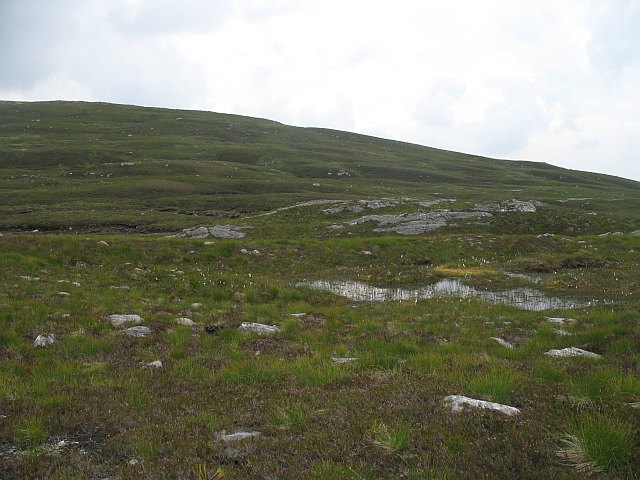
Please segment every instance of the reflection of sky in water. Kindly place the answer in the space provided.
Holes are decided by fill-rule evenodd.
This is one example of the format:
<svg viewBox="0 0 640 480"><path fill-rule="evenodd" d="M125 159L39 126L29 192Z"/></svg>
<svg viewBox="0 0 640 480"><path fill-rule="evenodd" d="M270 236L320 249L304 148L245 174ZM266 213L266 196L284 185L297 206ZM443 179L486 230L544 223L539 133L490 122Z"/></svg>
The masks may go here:
<svg viewBox="0 0 640 480"><path fill-rule="evenodd" d="M539 291L527 288L519 288L494 292L477 290L456 279L445 279L422 288L415 289L385 288L375 287L362 282L345 280L318 280L301 282L296 285L330 292L347 298L353 301L364 301L379 302L430 299L446 296L454 296L462 298L476 298L495 303L511 305L526 310L535 311L578 308L590 305L590 302L583 302L555 297L550 297Z"/></svg>

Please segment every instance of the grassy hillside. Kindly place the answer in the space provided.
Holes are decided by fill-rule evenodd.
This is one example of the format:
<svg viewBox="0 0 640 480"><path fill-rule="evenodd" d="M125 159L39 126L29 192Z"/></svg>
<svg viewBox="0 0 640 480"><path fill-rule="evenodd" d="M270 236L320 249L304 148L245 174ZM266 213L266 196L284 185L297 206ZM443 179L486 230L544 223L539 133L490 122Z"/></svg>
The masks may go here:
<svg viewBox="0 0 640 480"><path fill-rule="evenodd" d="M230 217L266 211L311 199L412 198L423 200L436 199L438 193L463 201L482 202L514 198L556 203L561 198L594 198L595 209L617 215L616 221L635 211L640 201L640 183L610 176L572 171L541 163L501 161L333 130L291 127L267 120L205 112L171 110L96 103L63 102L21 103L0 101L0 229L69 229L150 232L172 230L204 223L194 216Z"/></svg>
<svg viewBox="0 0 640 480"><path fill-rule="evenodd" d="M640 183L613 177L572 171L538 163L500 161L336 131L288 127L271 121L210 113L69 102L35 103L0 102L0 479L220 480L275 479L355 480L600 479L638 480L640 457ZM455 410L451 395L500 404L497 410L469 406ZM247 323L261 323L262 332L247 331ZM166 233L197 226L170 239Z"/></svg>

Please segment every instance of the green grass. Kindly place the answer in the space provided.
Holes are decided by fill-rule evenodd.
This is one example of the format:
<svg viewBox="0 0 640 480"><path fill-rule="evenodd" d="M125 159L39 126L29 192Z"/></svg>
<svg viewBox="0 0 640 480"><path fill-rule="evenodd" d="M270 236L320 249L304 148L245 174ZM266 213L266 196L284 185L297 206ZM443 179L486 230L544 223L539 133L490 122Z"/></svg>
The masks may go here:
<svg viewBox="0 0 640 480"><path fill-rule="evenodd" d="M637 182L522 162L498 161L334 131L292 128L268 121L208 113L60 102L35 104L3 102L0 111L0 478L205 478L223 467L225 479L278 478L376 479L479 478L562 480L577 478L576 464L628 480L635 480L640 467L638 437L640 390L639 236L597 236L607 231L639 229L640 190ZM588 307L540 312L456 296L387 303L353 301L331 293L295 286L301 280L328 279L357 280L376 287L416 289L452 277L477 290L535 289L551 297L601 301ZM328 229L367 214L399 214L440 209L462 210L513 198L545 202L535 213L495 212L487 224L459 224L411 237L377 232L375 223ZM448 197L456 201L424 208L410 200L377 210L322 213L327 205L299 207L261 215L302 201L324 199L358 200L405 197L427 201ZM523 412L515 418L469 409L463 416L451 414L443 399L455 393L512 405ZM163 239L163 234L195 225L249 225L245 239ZM153 333L147 338L129 338L104 319L111 313L137 313ZM604 355L599 361L549 358L544 351L573 345ZM237 329L241 322L261 322L282 328L273 336L245 335ZM227 445L215 439L220 431L261 431L260 438ZM576 323L561 327L572 335L560 337L544 316L575 317ZM41 349L32 344L37 335L52 333L57 343ZM558 462L558 439L565 435L572 454ZM501 337L516 345L513 350L497 345L490 337ZM61 441L76 441L52 455L50 447ZM192 318L197 326L177 326L178 317ZM331 357L356 357L355 362L335 364ZM589 202L558 202L569 197L592 197ZM145 367L158 359L162 368Z"/></svg>

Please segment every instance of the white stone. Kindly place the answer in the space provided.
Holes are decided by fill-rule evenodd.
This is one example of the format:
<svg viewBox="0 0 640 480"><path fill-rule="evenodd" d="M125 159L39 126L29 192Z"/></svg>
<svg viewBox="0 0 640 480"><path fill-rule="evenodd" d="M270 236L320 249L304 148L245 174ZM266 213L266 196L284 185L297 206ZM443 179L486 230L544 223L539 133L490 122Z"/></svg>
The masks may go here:
<svg viewBox="0 0 640 480"><path fill-rule="evenodd" d="M59 296L70 296L70 293L62 291L61 291L56 294Z"/></svg>
<svg viewBox="0 0 640 480"><path fill-rule="evenodd" d="M102 240L101 240L96 243L98 245L109 247L109 245L106 241Z"/></svg>
<svg viewBox="0 0 640 480"><path fill-rule="evenodd" d="M178 324L184 326L193 326L197 324L190 319L185 317L181 317L176 320L177 325Z"/></svg>
<svg viewBox="0 0 640 480"><path fill-rule="evenodd" d="M570 323L574 323L577 321L574 319L558 317L545 317L545 320L550 323L557 324L562 325L560 324Z"/></svg>
<svg viewBox="0 0 640 480"><path fill-rule="evenodd" d="M132 323L137 325L142 323L143 319L139 315L133 314L112 314L107 317L107 320L110 321L113 326L118 328L128 323Z"/></svg>
<svg viewBox="0 0 640 480"><path fill-rule="evenodd" d="M34 342L34 346L38 347L42 347L50 345L56 342L55 337L53 334L47 334L45 335L38 335L35 340Z"/></svg>
<svg viewBox="0 0 640 480"><path fill-rule="evenodd" d="M162 362L160 360L156 360L154 361L149 363L145 366L152 368L162 368L163 366Z"/></svg>
<svg viewBox="0 0 640 480"><path fill-rule="evenodd" d="M356 357L332 357L331 359L334 363L339 364L344 364L354 362L358 360Z"/></svg>
<svg viewBox="0 0 640 480"><path fill-rule="evenodd" d="M145 326L134 326L136 327L131 327L125 330L124 333L130 336L135 337L146 337L146 336L151 334L152 332L150 328Z"/></svg>
<svg viewBox="0 0 640 480"><path fill-rule="evenodd" d="M232 442L254 438L256 438L262 435L262 433L257 431L238 431L234 433L230 434L226 434L226 431L223 430L217 434L217 438L225 442Z"/></svg>
<svg viewBox="0 0 640 480"><path fill-rule="evenodd" d="M258 323L248 322L241 322L243 323L237 328L244 333L257 333L261 335L268 335L281 331L277 326L272 326Z"/></svg>
<svg viewBox="0 0 640 480"><path fill-rule="evenodd" d="M503 339L498 337L489 337L493 340L499 344L507 348L512 349L515 347L510 343Z"/></svg>
<svg viewBox="0 0 640 480"><path fill-rule="evenodd" d="M203 306L202 303L201 303L196 302L191 304L191 308L196 309L198 309L202 307Z"/></svg>
<svg viewBox="0 0 640 480"><path fill-rule="evenodd" d="M558 357L566 357L583 356L591 358L601 358L601 355L591 352L575 347L569 347L562 349L553 349L546 352L545 351L545 355L553 356Z"/></svg>
<svg viewBox="0 0 640 480"><path fill-rule="evenodd" d="M553 332L558 335L561 336L568 336L572 335L572 334L564 330L560 329L554 329Z"/></svg>
<svg viewBox="0 0 640 480"><path fill-rule="evenodd" d="M451 408L452 412L457 413L462 411L465 406L496 411L504 414L510 416L516 415L521 413L519 409L509 406L501 404L474 399L459 395L446 396L444 400Z"/></svg>

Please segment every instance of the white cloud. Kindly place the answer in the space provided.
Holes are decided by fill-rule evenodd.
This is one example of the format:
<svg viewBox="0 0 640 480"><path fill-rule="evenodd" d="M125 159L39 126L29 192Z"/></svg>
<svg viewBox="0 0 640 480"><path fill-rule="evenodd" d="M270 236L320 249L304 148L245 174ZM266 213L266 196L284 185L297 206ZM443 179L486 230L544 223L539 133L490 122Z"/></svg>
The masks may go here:
<svg viewBox="0 0 640 480"><path fill-rule="evenodd" d="M582 0L519 2L458 0L450 2L407 0L393 4L386 1L237 0L228 2L149 0L61 0L55 3L42 0L6 0L0 4L0 61L5 67L0 74L0 98L40 99L75 98L159 106L197 108L270 118L287 123L349 130L484 155L545 161L566 167L592 169L640 179L638 110L640 106L640 8L635 0L616 0L586 3Z"/></svg>

